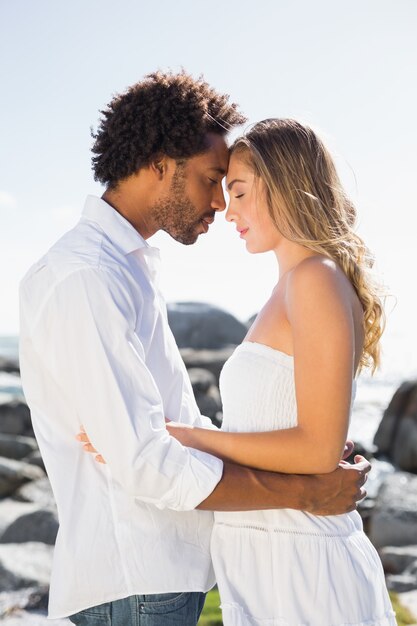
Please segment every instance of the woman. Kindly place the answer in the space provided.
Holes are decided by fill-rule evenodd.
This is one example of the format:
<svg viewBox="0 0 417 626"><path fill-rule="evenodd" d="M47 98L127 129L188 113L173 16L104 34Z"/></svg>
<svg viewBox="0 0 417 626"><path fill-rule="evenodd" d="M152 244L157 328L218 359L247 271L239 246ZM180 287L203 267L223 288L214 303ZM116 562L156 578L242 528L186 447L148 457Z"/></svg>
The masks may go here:
<svg viewBox="0 0 417 626"><path fill-rule="evenodd" d="M220 383L224 414L222 431L205 430L172 423L167 426L171 434L187 446L204 450L227 460L266 470L293 473L331 472L339 463L346 438L356 375L366 365L375 370L379 362L379 341L383 327L383 312L380 300L367 272L371 263L362 240L354 233L355 210L343 191L330 155L313 130L293 120L270 119L259 123L233 145L227 178L230 201L226 219L234 224L250 253L274 251L279 265L280 278L244 340L223 368ZM356 511L341 516L319 517L293 510L216 513L212 542L212 554L220 592L225 626L261 625L396 625L378 555L362 530L361 518Z"/></svg>
<svg viewBox="0 0 417 626"><path fill-rule="evenodd" d="M259 123L233 144L226 184L231 197L226 219L234 224L250 253L275 252L281 277L242 343L223 367L220 382L223 406L223 431L194 428L175 423L166 424L170 434L187 446L204 450L227 460L265 470L292 473L330 473L339 463L346 439L356 374L366 365L375 370L379 362L379 341L383 327L383 312L380 300L368 274L370 260L362 240L354 233L355 210L342 189L330 155L313 130L293 120L270 119ZM378 555L364 533L358 512L330 517L320 517L294 510L216 512L212 543L212 555L220 592L225 626L347 626L387 626L396 624Z"/></svg>

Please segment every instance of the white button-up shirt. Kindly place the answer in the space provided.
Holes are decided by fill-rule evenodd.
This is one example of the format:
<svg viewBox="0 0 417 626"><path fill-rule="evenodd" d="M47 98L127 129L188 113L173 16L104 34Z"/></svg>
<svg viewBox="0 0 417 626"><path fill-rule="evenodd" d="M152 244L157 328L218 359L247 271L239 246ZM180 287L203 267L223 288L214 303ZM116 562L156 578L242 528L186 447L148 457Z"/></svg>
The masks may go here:
<svg viewBox="0 0 417 626"><path fill-rule="evenodd" d="M207 426L212 422L200 415L185 367L167 321L166 307L155 282L160 251L149 246L134 228L103 200L89 196L80 222L60 239L41 260L31 268L21 283L20 359L23 388L31 411L34 429L57 502L60 525L55 547L48 617L59 618L102 603L137 594L208 590L214 583L209 549L212 513L193 509L213 491L222 475L222 462L213 456L184 447L167 433L164 418ZM85 452L75 436L82 425L108 464L99 464Z"/></svg>

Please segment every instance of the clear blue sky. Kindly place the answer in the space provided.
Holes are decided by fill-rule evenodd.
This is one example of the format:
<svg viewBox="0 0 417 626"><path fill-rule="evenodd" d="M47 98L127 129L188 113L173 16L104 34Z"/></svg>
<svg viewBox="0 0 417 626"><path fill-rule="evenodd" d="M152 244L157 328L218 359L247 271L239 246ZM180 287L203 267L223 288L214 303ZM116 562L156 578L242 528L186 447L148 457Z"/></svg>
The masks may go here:
<svg viewBox="0 0 417 626"><path fill-rule="evenodd" d="M417 2L413 0L284 0L173 1L93 0L0 0L0 72L1 98L0 135L0 285L1 289L0 334L13 333L18 329L17 282L27 268L65 230L75 223L87 193L102 193L90 174L90 126L96 126L99 111L113 95L156 68L186 69L194 75L203 74L208 81L238 102L252 123L269 116L294 116L319 127L335 152L343 179L359 210L359 230L377 255L379 269L398 301L390 322L389 337L396 338L409 326L412 339L417 342L414 320L417 301L415 290L417 259L415 250L417 146ZM183 248L162 234L152 239L162 250L165 267L162 284L168 300L200 299L215 302L244 319L257 310L270 292L277 275L272 256L250 257L231 228L218 215L218 224L194 247ZM404 350L404 362L417 367L414 345L404 339L389 350Z"/></svg>

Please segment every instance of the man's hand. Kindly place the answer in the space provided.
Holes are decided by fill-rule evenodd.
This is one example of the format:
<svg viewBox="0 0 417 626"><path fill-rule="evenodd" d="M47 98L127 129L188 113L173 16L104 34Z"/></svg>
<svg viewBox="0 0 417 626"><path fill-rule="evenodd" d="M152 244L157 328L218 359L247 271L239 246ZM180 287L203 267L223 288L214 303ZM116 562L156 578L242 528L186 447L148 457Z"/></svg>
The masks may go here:
<svg viewBox="0 0 417 626"><path fill-rule="evenodd" d="M366 492L364 485L371 467L370 463L363 456L355 455L355 464L351 465L342 460L339 466L334 472L326 474L310 476L311 481L310 490L307 482L304 496L305 498L305 504L302 508L308 512L317 515L337 515L355 510L358 502L366 496Z"/></svg>

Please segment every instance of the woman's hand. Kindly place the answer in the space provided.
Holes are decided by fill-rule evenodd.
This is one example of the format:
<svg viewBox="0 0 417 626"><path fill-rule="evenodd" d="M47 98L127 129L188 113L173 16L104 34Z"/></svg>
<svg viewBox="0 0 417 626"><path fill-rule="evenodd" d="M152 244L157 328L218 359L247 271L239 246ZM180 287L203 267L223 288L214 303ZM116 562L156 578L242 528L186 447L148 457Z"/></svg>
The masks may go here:
<svg viewBox="0 0 417 626"><path fill-rule="evenodd" d="M193 431L195 431L194 427L191 425L174 422L170 421L166 419L166 427L170 435L179 441L183 446L193 447L192 440L193 442Z"/></svg>
<svg viewBox="0 0 417 626"><path fill-rule="evenodd" d="M84 451L96 454L95 459L98 463L107 464L101 454L97 453L97 450L93 446L90 441L88 436L83 426L81 424L81 431L77 434L76 439L84 443L83 447Z"/></svg>

